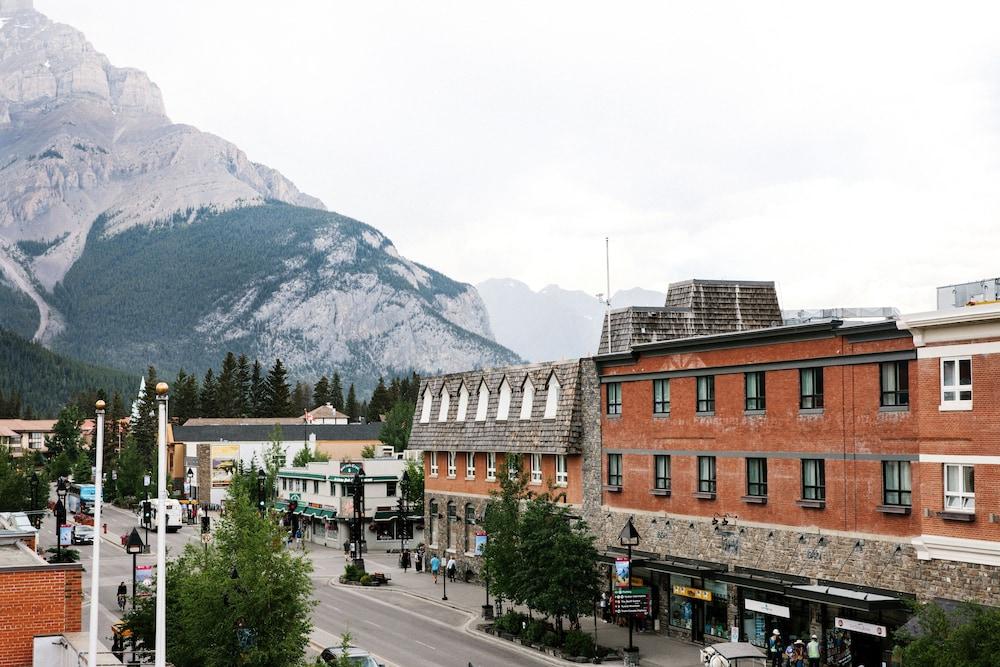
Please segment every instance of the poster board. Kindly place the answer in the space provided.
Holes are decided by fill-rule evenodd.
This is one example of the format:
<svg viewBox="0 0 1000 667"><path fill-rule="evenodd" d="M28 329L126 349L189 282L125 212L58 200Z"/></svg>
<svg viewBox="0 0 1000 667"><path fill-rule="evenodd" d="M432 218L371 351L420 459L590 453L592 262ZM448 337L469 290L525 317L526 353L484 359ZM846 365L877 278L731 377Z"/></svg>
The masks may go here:
<svg viewBox="0 0 1000 667"><path fill-rule="evenodd" d="M211 452L211 484L213 488L227 488L230 484L237 467L239 459L239 445L224 444L226 445L212 445Z"/></svg>

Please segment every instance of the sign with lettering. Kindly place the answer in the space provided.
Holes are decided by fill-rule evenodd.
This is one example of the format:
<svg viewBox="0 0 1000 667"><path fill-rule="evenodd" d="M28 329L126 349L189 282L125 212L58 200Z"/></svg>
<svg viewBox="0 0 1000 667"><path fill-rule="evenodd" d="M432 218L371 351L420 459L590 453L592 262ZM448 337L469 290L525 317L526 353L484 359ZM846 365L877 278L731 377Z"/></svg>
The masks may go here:
<svg viewBox="0 0 1000 667"><path fill-rule="evenodd" d="M673 594L709 602L712 600L712 593L706 590L689 587L674 585L672 588Z"/></svg>
<svg viewBox="0 0 1000 667"><path fill-rule="evenodd" d="M650 589L647 587L637 587L628 589L619 589L614 591L612 601L612 607L614 612L619 614L638 613L643 613L647 614L651 613L651 606Z"/></svg>
<svg viewBox="0 0 1000 667"><path fill-rule="evenodd" d="M839 617L835 617L835 626L840 629L872 635L880 637L886 637L886 627L884 626L856 621Z"/></svg>
<svg viewBox="0 0 1000 667"><path fill-rule="evenodd" d="M790 609L785 606L749 599L745 599L745 609L749 611L753 611L776 617L790 618Z"/></svg>

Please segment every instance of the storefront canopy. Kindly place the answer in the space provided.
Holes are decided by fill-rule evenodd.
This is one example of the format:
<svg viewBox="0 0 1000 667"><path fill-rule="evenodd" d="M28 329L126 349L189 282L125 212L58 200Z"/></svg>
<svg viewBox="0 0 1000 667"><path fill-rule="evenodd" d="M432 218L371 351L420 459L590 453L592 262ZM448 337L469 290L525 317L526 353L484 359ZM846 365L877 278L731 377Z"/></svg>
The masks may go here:
<svg viewBox="0 0 1000 667"><path fill-rule="evenodd" d="M796 585L785 588L785 595L790 598L799 599L827 604L864 611L868 611L903 608L905 604L902 599L886 595L825 585Z"/></svg>
<svg viewBox="0 0 1000 667"><path fill-rule="evenodd" d="M722 564L706 561L666 559L662 560L647 560L638 565L648 569L653 572L672 574L678 574L691 577L713 577L718 573L724 572L727 568Z"/></svg>
<svg viewBox="0 0 1000 667"><path fill-rule="evenodd" d="M743 571L730 573L721 573L714 575L715 580L735 584L743 588L783 594L788 586L800 585L809 583L808 578L791 575L780 575L776 573L766 573L758 571Z"/></svg>

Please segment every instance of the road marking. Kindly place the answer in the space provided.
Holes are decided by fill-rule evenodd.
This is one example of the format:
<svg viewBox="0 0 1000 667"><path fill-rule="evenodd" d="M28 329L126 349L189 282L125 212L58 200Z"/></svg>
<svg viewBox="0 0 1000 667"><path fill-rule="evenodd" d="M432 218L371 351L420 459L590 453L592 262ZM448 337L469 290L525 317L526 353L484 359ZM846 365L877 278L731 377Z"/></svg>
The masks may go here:
<svg viewBox="0 0 1000 667"><path fill-rule="evenodd" d="M432 646L415 639L414 638L414 642L432 650L437 650L436 648Z"/></svg>
<svg viewBox="0 0 1000 667"><path fill-rule="evenodd" d="M369 620L363 618L364 622L368 623L373 626L381 629L381 626L378 624Z"/></svg>

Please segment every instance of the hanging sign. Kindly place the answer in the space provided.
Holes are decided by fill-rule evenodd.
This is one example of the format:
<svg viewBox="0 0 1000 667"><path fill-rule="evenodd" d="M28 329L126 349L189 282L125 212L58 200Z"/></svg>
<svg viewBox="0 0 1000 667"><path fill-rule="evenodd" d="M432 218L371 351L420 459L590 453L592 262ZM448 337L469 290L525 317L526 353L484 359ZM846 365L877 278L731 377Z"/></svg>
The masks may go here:
<svg viewBox="0 0 1000 667"><path fill-rule="evenodd" d="M790 609L785 606L749 599L745 599L745 609L749 611L753 611L776 617L790 618Z"/></svg>
<svg viewBox="0 0 1000 667"><path fill-rule="evenodd" d="M73 526L69 525L62 525L59 529L59 545L63 547L72 546L72 542Z"/></svg>
<svg viewBox="0 0 1000 667"><path fill-rule="evenodd" d="M673 594L709 602L712 600L712 593L706 590L675 585L672 588Z"/></svg>
<svg viewBox="0 0 1000 667"><path fill-rule="evenodd" d="M622 589L628 589L630 586L630 562L628 558L616 558L615 562L614 581L615 588Z"/></svg>
<svg viewBox="0 0 1000 667"><path fill-rule="evenodd" d="M474 552L476 556L482 556L487 540L487 533L483 531L477 531L475 535L475 543Z"/></svg>
<svg viewBox="0 0 1000 667"><path fill-rule="evenodd" d="M839 617L835 617L835 626L840 629L872 635L880 637L886 637L886 627L884 626L856 621Z"/></svg>

